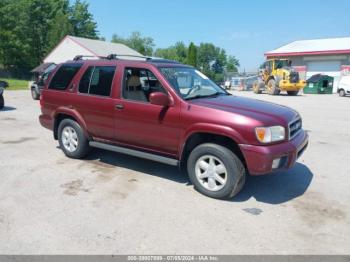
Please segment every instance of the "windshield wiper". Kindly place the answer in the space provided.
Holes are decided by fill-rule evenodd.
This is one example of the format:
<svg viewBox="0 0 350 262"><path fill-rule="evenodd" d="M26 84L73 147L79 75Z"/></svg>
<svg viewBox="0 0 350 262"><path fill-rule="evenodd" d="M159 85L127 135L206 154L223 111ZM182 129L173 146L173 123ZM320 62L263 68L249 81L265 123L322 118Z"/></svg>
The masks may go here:
<svg viewBox="0 0 350 262"><path fill-rule="evenodd" d="M201 98L212 98L216 97L220 95L230 95L229 93L224 93L218 92L208 95L197 95L190 97L183 98L186 100L191 100Z"/></svg>

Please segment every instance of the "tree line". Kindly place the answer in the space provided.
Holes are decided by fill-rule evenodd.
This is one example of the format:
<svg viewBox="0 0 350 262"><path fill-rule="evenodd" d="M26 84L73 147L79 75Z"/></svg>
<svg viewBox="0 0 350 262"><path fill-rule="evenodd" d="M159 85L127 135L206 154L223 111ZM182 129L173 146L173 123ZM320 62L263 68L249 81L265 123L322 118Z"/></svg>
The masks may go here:
<svg viewBox="0 0 350 262"><path fill-rule="evenodd" d="M78 0L71 4L69 0L0 0L0 65L6 69L14 71L21 71L25 72L40 64L47 53L51 51L64 36L68 34L83 37L98 39L97 25L88 9L88 3Z"/></svg>
<svg viewBox="0 0 350 262"><path fill-rule="evenodd" d="M85 1L79 0L72 1L66 0L0 0L0 67L16 72L27 72L31 69L40 64L43 59L59 42L66 35L70 35L95 39L105 40L105 37L100 37L97 28L97 24L88 9L88 5ZM122 43L134 49L145 56L154 56L174 60L197 67L215 81L223 81L225 72L236 72L240 62L233 56L227 55L225 50L210 43L200 43L198 46L191 42L188 46L183 42L178 42L171 46L166 48L155 48L154 38L142 36L140 32L132 32L130 36L125 38L113 34L111 42Z"/></svg>
<svg viewBox="0 0 350 262"><path fill-rule="evenodd" d="M150 37L143 37L140 32L133 32L128 38L124 38L117 35L112 35L112 42L125 44L142 54L148 56L153 56L178 61L182 63L191 65L199 69L210 78L218 82L223 81L225 72L238 72L239 60L233 56L227 55L225 50L210 43L200 43L197 47L192 41L188 46L180 41L169 47L165 48L160 48L154 49L155 45L154 40Z"/></svg>

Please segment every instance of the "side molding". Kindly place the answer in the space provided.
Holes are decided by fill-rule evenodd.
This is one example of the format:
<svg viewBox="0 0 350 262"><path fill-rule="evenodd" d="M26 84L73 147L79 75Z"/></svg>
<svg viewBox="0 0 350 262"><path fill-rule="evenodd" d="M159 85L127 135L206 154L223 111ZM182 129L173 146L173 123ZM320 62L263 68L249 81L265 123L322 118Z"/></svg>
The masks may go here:
<svg viewBox="0 0 350 262"><path fill-rule="evenodd" d="M154 161L174 166L177 166L179 162L178 160L161 156L159 155L149 153L135 150L117 146L98 142L92 141L90 141L89 144L92 147L98 148L106 150L112 151L129 155Z"/></svg>

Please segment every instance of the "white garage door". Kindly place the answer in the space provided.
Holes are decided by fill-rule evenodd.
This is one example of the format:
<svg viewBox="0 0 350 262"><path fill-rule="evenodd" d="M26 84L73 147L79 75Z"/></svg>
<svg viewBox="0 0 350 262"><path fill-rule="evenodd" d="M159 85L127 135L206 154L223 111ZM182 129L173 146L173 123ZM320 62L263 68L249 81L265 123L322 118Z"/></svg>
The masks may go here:
<svg viewBox="0 0 350 262"><path fill-rule="evenodd" d="M310 78L312 75L319 74L323 74L328 75L334 77L334 81L333 92L336 92L338 86L339 78L340 80L341 62L339 61L314 61L310 62L307 62L307 68L306 79Z"/></svg>

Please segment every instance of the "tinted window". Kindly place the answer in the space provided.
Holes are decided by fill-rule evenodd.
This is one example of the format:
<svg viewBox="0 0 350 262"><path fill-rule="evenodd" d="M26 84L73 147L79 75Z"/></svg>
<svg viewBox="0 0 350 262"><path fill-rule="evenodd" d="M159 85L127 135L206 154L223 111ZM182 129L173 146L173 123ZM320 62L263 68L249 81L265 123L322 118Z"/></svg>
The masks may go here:
<svg viewBox="0 0 350 262"><path fill-rule="evenodd" d="M123 97L127 99L145 102L149 102L149 95L153 92L160 92L167 93L161 84L152 72L146 69L127 68L125 72L125 79L123 87Z"/></svg>
<svg viewBox="0 0 350 262"><path fill-rule="evenodd" d="M82 77L79 84L79 92L82 93L88 93L90 82L91 76L93 72L94 68L95 67L89 67L85 72Z"/></svg>
<svg viewBox="0 0 350 262"><path fill-rule="evenodd" d="M49 89L64 90L68 87L73 78L79 70L81 68L82 64L63 64L57 71L50 82Z"/></svg>
<svg viewBox="0 0 350 262"><path fill-rule="evenodd" d="M79 84L79 93L86 93L94 95L110 96L111 91L111 87L115 71L115 67L109 66L98 66L94 67L89 67L85 72Z"/></svg>

